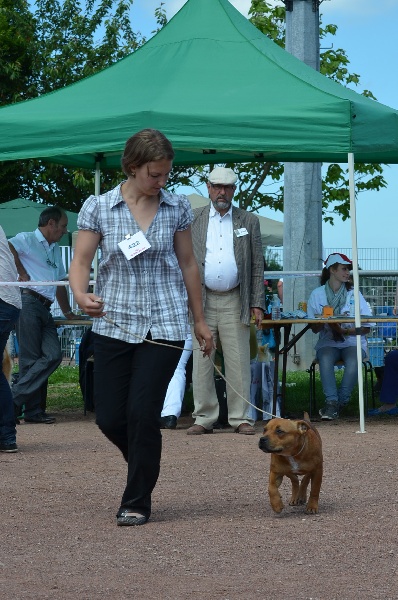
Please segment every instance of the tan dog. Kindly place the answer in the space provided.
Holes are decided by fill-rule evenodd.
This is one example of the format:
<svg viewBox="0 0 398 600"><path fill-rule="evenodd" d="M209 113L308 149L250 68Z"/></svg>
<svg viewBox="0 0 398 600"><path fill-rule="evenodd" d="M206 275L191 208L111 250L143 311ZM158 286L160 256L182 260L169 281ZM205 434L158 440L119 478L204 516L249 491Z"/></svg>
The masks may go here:
<svg viewBox="0 0 398 600"><path fill-rule="evenodd" d="M8 382L11 383L11 377L12 369L13 365L9 350L9 342L7 342L7 344L5 348L3 353L2 366L2 370Z"/></svg>
<svg viewBox="0 0 398 600"><path fill-rule="evenodd" d="M263 436L259 439L259 448L263 451L271 454L269 485L269 492L271 507L276 513L280 513L284 507L279 489L285 475L292 481L292 493L289 505L293 506L306 504L307 498L307 487L311 480L311 487L310 496L306 508L306 513L315 515L318 511L318 503L322 480L323 469L322 443L318 431L310 422L308 414L304 412L304 420L295 421L281 418L275 418L269 421L264 428ZM298 475L303 476L300 484Z"/></svg>

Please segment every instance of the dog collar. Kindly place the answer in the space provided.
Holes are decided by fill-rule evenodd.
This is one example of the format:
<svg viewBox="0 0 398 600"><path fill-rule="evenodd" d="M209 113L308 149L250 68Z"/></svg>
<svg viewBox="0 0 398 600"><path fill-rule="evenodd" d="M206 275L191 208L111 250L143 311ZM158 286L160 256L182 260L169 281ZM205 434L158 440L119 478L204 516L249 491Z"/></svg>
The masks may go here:
<svg viewBox="0 0 398 600"><path fill-rule="evenodd" d="M296 455L292 455L292 458L294 458L298 456L302 451L304 448L305 444L305 440L304 439L303 444L300 450Z"/></svg>

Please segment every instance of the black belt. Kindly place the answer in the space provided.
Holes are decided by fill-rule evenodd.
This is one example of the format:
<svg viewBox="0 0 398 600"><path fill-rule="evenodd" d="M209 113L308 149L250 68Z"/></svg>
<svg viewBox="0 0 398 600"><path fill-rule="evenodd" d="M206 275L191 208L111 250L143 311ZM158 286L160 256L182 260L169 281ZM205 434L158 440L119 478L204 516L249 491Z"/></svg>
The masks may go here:
<svg viewBox="0 0 398 600"><path fill-rule="evenodd" d="M39 293L31 289L23 288L22 290L22 294L28 294L33 296L41 302L45 307L49 309L51 307L52 303L53 302Z"/></svg>

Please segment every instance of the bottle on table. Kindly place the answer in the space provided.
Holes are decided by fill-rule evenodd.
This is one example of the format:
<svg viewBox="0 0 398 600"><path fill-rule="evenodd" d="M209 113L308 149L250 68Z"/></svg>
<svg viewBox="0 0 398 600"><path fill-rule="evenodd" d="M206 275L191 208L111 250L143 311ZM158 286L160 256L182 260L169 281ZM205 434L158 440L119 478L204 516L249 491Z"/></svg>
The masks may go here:
<svg viewBox="0 0 398 600"><path fill-rule="evenodd" d="M280 300L277 294L273 294L273 299L271 307L271 310L272 320L279 320L281 317L281 305Z"/></svg>

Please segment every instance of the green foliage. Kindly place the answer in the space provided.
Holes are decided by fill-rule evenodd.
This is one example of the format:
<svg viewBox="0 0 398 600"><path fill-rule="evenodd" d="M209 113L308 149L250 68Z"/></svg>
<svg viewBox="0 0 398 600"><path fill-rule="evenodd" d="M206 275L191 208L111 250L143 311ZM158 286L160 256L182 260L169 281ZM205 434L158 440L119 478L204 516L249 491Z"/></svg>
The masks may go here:
<svg viewBox="0 0 398 600"><path fill-rule="evenodd" d="M304 411L309 411L309 374L305 371L293 371L287 373L287 383L285 405L286 418L301 418ZM341 413L342 417L359 417L359 403L358 386L356 386L353 391L349 402ZM317 371L315 377L316 399L317 404L316 411L323 407L325 401L320 378L319 371ZM342 369L336 372L336 382L340 386L343 373ZM316 419L319 415L315 414L312 418Z"/></svg>
<svg viewBox="0 0 398 600"><path fill-rule="evenodd" d="M167 24L167 18L165 9L164 2L161 2L160 6L155 9L155 16L158 26L158 28L151 33L156 34L163 27Z"/></svg>
<svg viewBox="0 0 398 600"><path fill-rule="evenodd" d="M279 261L279 257L277 253L271 248L267 248L264 257L266 265L265 271L280 271L284 270L282 265Z"/></svg>
<svg viewBox="0 0 398 600"><path fill-rule="evenodd" d="M252 0L250 10L249 8L250 22L254 25L265 35L271 39L280 46L284 48L285 42L285 6L272 6L269 2L262 0Z"/></svg>
<svg viewBox="0 0 398 600"><path fill-rule="evenodd" d="M30 89L34 57L35 20L29 9L27 0L0 0L0 78L1 82L0 91L0 105L4 105L30 97Z"/></svg>
<svg viewBox="0 0 398 600"><path fill-rule="evenodd" d="M130 10L134 0L36 0L31 13L26 0L0 0L0 57L8 56L6 60L0 58L0 73L2 80L0 95L0 105L34 97L63 87L104 69L137 49L146 40L138 33L134 33L131 26ZM34 160L15 163L0 163L0 203L20 197L36 201L60 205L69 210L79 210L84 200L94 189L94 172L79 169L68 169ZM120 179L120 173L106 172L101 174L103 185L108 186Z"/></svg>
<svg viewBox="0 0 398 600"><path fill-rule="evenodd" d="M98 2L88 0L84 3L76 0L36 0L36 48L35 75L38 95L58 89L104 69L133 51L142 43L142 39L131 30L129 12L134 0L102 0ZM95 39L101 30L101 40Z"/></svg>

